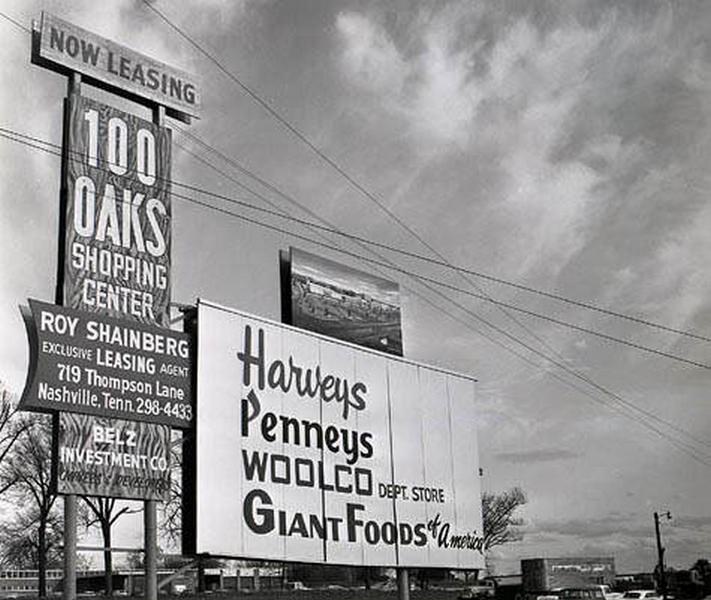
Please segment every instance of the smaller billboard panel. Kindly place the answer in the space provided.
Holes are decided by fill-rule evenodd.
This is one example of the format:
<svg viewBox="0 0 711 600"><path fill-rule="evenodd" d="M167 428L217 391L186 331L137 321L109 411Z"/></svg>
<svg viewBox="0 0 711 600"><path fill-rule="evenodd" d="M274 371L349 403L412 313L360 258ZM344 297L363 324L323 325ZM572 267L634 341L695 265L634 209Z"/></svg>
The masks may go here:
<svg viewBox="0 0 711 600"><path fill-rule="evenodd" d="M170 428L162 425L70 413L60 413L58 421L57 444L55 456L56 489L58 493L131 499L167 500L170 486Z"/></svg>
<svg viewBox="0 0 711 600"><path fill-rule="evenodd" d="M290 256L291 325L399 356L403 354L399 288L396 283L373 275L291 247Z"/></svg>
<svg viewBox="0 0 711 600"><path fill-rule="evenodd" d="M20 408L48 411L55 410L158 423L180 428L189 428L193 420L189 334L89 313L29 299L30 311L23 311L30 344L30 362L27 381L20 402Z"/></svg>

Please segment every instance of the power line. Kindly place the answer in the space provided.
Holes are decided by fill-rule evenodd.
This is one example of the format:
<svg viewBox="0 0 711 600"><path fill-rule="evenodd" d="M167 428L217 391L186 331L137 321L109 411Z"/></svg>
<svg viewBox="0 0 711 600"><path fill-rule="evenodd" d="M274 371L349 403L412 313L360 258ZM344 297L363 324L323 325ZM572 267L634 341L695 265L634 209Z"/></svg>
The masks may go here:
<svg viewBox="0 0 711 600"><path fill-rule="evenodd" d="M17 27L23 30L27 33L31 33L30 29L8 15L2 12L0 12L0 17L4 18L6 20Z"/></svg>
<svg viewBox="0 0 711 600"><path fill-rule="evenodd" d="M289 202L297 206L308 214L332 227L327 221L282 191L249 170L233 159L194 135L180 129L181 133L199 144L225 161ZM674 430L696 442L706 446L711 446L711 442L697 438L685 430L632 403L602 387L588 377L578 372L573 372L573 375L597 389L604 390L612 400L626 406L627 410L634 409L645 417L650 418ZM584 389L554 372L545 371L549 375L568 386L626 417L646 425L643 420L637 419L614 405L601 400ZM495 327L486 320L429 285L425 285L426 288L476 319L490 327ZM270 201L262 195L222 171L204 159L196 157L204 164L271 205ZM541 370L542 366L534 362L524 355L503 344L497 339L484 335L489 341L498 345L518 358L537 369ZM431 300L417 293L417 295L439 311L476 332L482 335L481 331L472 327L471 323L462 320L441 307L433 304ZM541 354L544 359L549 360L545 355Z"/></svg>
<svg viewBox="0 0 711 600"><path fill-rule="evenodd" d="M604 390L615 401L620 403L633 413L632 408L644 416L658 422L702 445L711 446L711 442L696 437L687 431L628 401L608 390ZM329 223L277 188L268 183L261 180L232 159L194 135L187 134L187 137L192 138L203 147L216 154L230 164L234 164L239 170L246 172L285 199L323 222ZM462 320L440 306L435 305L430 299L412 290L416 295L441 312L458 322L466 326L538 370L543 367L512 348L472 327L471 323ZM546 371L546 373L566 385L626 417L639 422L645 423L625 412L615 405L609 404L593 395L587 390L562 377L558 373ZM272 202L262 195L224 172L208 161L179 146L208 167L214 170L264 201L273 206ZM490 327L495 327L482 317L430 286L424 286L429 290L451 303L461 310ZM590 385L597 385L584 375L579 378ZM542 355L547 361L549 358Z"/></svg>
<svg viewBox="0 0 711 600"><path fill-rule="evenodd" d="M672 333L703 341L711 342L711 338L697 333L670 327L666 325L573 299L551 292L538 289L465 267L429 257L387 244L368 239L354 234L345 232L330 225L325 226L303 220L293 216L294 215L280 215L295 222L388 251L437 266L442 267L520 290L566 303L582 308ZM293 204L295 201L281 190L238 162L222 153L202 140L197 136L180 127L174 127L180 134L208 149L246 175ZM321 219L314 213L299 203L295 204L315 218ZM253 193L255 192L239 182L237 184ZM265 208L249 206L253 208L269 213ZM220 199L229 200L225 197L221 197L217 194Z"/></svg>
<svg viewBox="0 0 711 600"><path fill-rule="evenodd" d="M260 221L254 218L235 214L238 218L283 234L290 235L308 242L313 243L360 260L400 273L437 286L481 300L485 302L559 325L576 331L597 337L606 341L621 344L638 350L686 364L692 366L711 370L711 365L697 361L621 338L537 312L509 303L494 299L488 294L476 293L431 277L402 268L389 261L373 259L342 248L334 248L332 244L318 242L309 237L298 234L277 226ZM196 192L212 194L195 186L173 182L177 185L187 187ZM194 201L195 199L173 191L172 195L188 201ZM219 195L224 200L242 205L248 204ZM5 134L6 128L0 128L0 135L13 139ZM255 208L252 204L249 208Z"/></svg>
<svg viewBox="0 0 711 600"><path fill-rule="evenodd" d="M539 350L516 338L501 328L487 321L488 325L518 344L523 346L531 352L544 358L548 361L570 374L586 382L607 395L612 397L625 406L651 416L654 420L666 423L663 419L625 400L620 396L595 383L572 370L566 365L542 354ZM195 199L182 198L202 207L258 225L318 245L325 246L325 245L300 235L276 228L230 211ZM655 427L645 423L646 427L671 441L673 439ZM706 444L706 442L695 437L684 430L672 425L675 430L682 431L689 437L702 443ZM685 447L697 451L694 447L688 444L674 440ZM694 457L707 466L711 466L711 462L707 462L695 455ZM481 320L479 316L467 309L462 309L469 314ZM611 406L600 400L605 406ZM418 279L421 277L415 275Z"/></svg>
<svg viewBox="0 0 711 600"><path fill-rule="evenodd" d="M632 419L648 428L667 440L680 450L700 462L707 465L711 465L711 463L706 462L696 454L693 448L667 435L645 421L641 419L633 417L626 413L622 412L620 413ZM636 410L645 413L645 411L633 404L629 403L620 397L595 383L587 377L572 370L568 369L567 365L563 364L558 366L570 374L599 389L612 398L625 403ZM615 405L612 405L579 388L574 384L564 379L555 373L549 373L557 379L577 389L594 400L612 409L616 412L620 412L620 408ZM501 333L512 339L518 344L527 348L532 352L542 357L553 364L557 364L556 362L537 350L520 341L503 330L500 330ZM431 290L437 293L445 299L453 303L464 311L482 321L490 327L494 328L495 330L500 329L495 326L476 314L458 304L437 290ZM489 340L494 342L518 356L526 361L527 363L536 365L526 358L502 344L498 340L485 336ZM1 15L4 17L10 22L28 33L31 33L29 29L23 26L16 21L10 18L5 15ZM313 147L308 141L304 139L312 148L318 154L338 170L337 165L331 163L329 159L320 153L317 148ZM441 256L414 232L409 231L426 246L442 258L444 257ZM31 147L61 156L60 153L52 152L35 144L26 144ZM295 135L299 135L298 131L291 127L287 122L282 123L289 128ZM346 174L342 173L353 185L359 185ZM246 88L244 89L255 98L255 100L260 101L250 89ZM408 230L407 226L400 222L395 215L391 215L397 221ZM689 435L688 433L672 425L672 428L676 429ZM527 331L541 341L535 334L526 328ZM264 104L264 107L271 112L272 112L269 106ZM658 421L664 421L652 414L653 417ZM14 141L20 141L7 136L3 136ZM206 204L205 206L209 208L218 209ZM367 194L367 190L362 189L361 191ZM439 307L434 307L448 314ZM445 266L451 267L451 265L447 262ZM221 65L217 62L216 64L222 69ZM372 198L375 202L379 204L375 198ZM381 208L389 212L382 205ZM427 298L428 303L432 304L430 300ZM239 216L235 214L229 213L233 216ZM517 324L521 325L518 321L514 320ZM471 324L465 323L470 328ZM153 7L149 5L148 6L153 9Z"/></svg>
<svg viewBox="0 0 711 600"><path fill-rule="evenodd" d="M28 33L30 33L30 30L19 23L13 19L3 14L4 19L5 18L11 23ZM514 352L514 354L519 354L514 351L513 351L505 346L501 346L508 350ZM486 336L486 337L492 341L499 343L498 341ZM554 374L555 375L560 379L566 383L570 384L570 383ZM484 321L487 325L492 326L485 319ZM590 384L591 382L587 380L587 377L583 380ZM428 303L432 304L431 303L431 300L427 299ZM481 317L478 317L478 315L473 315L475 316L481 320ZM251 90L244 90L247 91L251 92ZM295 131L294 131L294 133L299 133ZM451 266L448 263L447 266ZM451 299L447 298L445 299L449 300ZM222 66L218 64L218 66L220 66L221 67ZM268 107L264 106L266 107L264 108L270 108ZM151 8L154 8L152 7L148 6ZM522 358L524 357L519 356ZM442 310L441 307L440 310ZM529 362L531 361L526 361Z"/></svg>
<svg viewBox="0 0 711 600"><path fill-rule="evenodd" d="M324 225L298 218L281 210L262 195L237 180L232 180L235 184L269 204L275 210L270 210L238 198L232 197L179 181L171 180L172 184L189 190L296 223L314 229L342 237L358 243L375 247L432 264L495 282L580 307L668 332L674 333L699 340L711 342L711 338L697 333L673 328L665 325L606 309L489 275L463 267L447 263L343 231L330 224ZM541 315L497 300L485 293L475 294L459 288L452 288L486 302L536 317L546 319L563 326L578 329L576 325ZM234 166L269 189L298 206L315 218L323 219L281 191L235 161ZM0 127L0 131L61 149L60 145L9 129ZM177 128L180 133L217 153L224 159L227 158L197 137ZM612 336L600 335L604 338L619 341ZM581 331L591 334L591 330L582 327ZM388 268L392 267L393 263L388 262ZM599 335L593 331L591 335Z"/></svg>
<svg viewBox="0 0 711 600"><path fill-rule="evenodd" d="M329 231L333 231L333 226L321 217L275 186L264 180L242 165L233 158L226 155L197 136L178 127L180 133L221 158L225 161L289 202L330 227ZM681 428L660 418L656 415L629 402L620 397L613 397L614 400L624 403L646 416L659 422L703 445L711 446L711 442L698 438ZM253 194L270 205L275 206L270 200L218 168L213 164L189 151L185 147L179 146L185 151L210 168L235 183L241 188ZM517 351L503 344L498 340L489 336L484 336L536 369L544 368ZM460 309L490 326L489 322L435 289L425 286L431 291L437 294ZM433 307L467 327L472 328L471 323L462 320L441 307L433 304L430 299L411 290ZM554 372L545 372L579 392L599 401L599 399L591 395L590 392L563 378ZM473 329L476 333L483 334L480 330ZM582 380L590 385L588 378ZM342 233L337 229L333 233ZM315 225L308 222L304 224ZM622 412L624 416L630 416Z"/></svg>
<svg viewBox="0 0 711 600"><path fill-rule="evenodd" d="M707 456L702 453L691 444L673 437L649 422L631 413L635 411L671 428L694 440L705 443L686 431L637 406L611 391L577 373L566 365L546 356L536 349L495 325L490 323L469 309L455 303L459 307L468 314L482 321L516 343L560 368L572 376L582 380L618 403L620 405L612 404L599 398L562 378L555 373L551 373L555 378L580 391L588 397L621 415L626 416L667 441L679 450L699 462L707 466L711 466ZM186 196L186 200L202 207L244 220L243 216L227 210ZM0 136L36 149L61 157L61 152L43 147L25 140L12 138L6 134L0 132ZM528 363L541 368L509 348L499 343L503 347L523 359ZM283 232L287 235L298 236L287 231ZM451 300L439 292L444 299ZM266 224L254 223L272 228ZM312 240L306 239L312 243L319 243Z"/></svg>
<svg viewBox="0 0 711 600"><path fill-rule="evenodd" d="M580 374L576 373L573 372L573 375L577 377L582 379L584 381L589 384L594 384L589 378L581 376ZM25 29L25 28L13 21L10 21L17 25L23 29ZM493 325L484 320L485 323L491 327ZM550 359L544 355L540 355L550 361ZM517 343L521 342L515 338L513 338ZM481 320L483 320L477 315L472 315L475 316ZM451 301L447 296L446 299ZM29 33L29 30L25 30L28 31ZM537 350L536 353L538 353ZM38 148L41 149L43 148Z"/></svg>
<svg viewBox="0 0 711 600"><path fill-rule="evenodd" d="M287 120L283 117L255 92L230 71L223 66L219 61L151 4L146 0L142 1L173 29L201 53L205 56L254 100L316 154L348 181L351 185L374 203L403 229L451 268L449 261L437 250L376 198L371 192L364 187L332 159L328 156ZM546 342L507 312L504 305L499 304L499 308L518 325L529 334L564 360L562 356ZM475 286L480 292L479 296L485 296L481 299L492 300L479 286L468 280L463 274L459 273L466 282ZM589 377L576 373L576 376L581 378L590 385L597 385ZM695 366L701 366L700 362ZM604 336L608 338L612 336Z"/></svg>
<svg viewBox="0 0 711 600"><path fill-rule="evenodd" d="M665 421L652 413L640 408L602 386L593 382L572 370L563 363L558 362L546 356L530 345L516 338L509 333L487 321L488 325L518 344L523 346L531 352L542 357L568 373L582 380L626 406L653 418L654 420L665 424L702 444L708 443ZM229 210L206 203L193 198L188 198L178 195L179 198L203 207L265 228L321 246L326 245L305 237L249 218ZM667 434L645 423L645 425L669 440ZM479 319L483 319L468 309L462 308L469 314ZM679 442L690 448L694 447L683 442ZM711 467L711 462L700 461ZM361 256L362 260L371 260ZM417 274L412 276L421 279ZM607 407L611 406L603 402Z"/></svg>
<svg viewBox="0 0 711 600"><path fill-rule="evenodd" d="M229 212L235 217L246 222L266 228L278 233L291 236L304 241L324 247L360 260L368 262L418 279L460 293L541 319L585 333L599 337L605 340L625 345L643 351L703 369L711 370L711 365L699 362L673 354L613 336L532 311L479 294L399 267L390 265L382 261L375 260L344 249L338 249L303 235L295 233L280 227L260 221L251 217ZM172 195L205 207L216 207L187 196L173 192Z"/></svg>
<svg viewBox="0 0 711 600"><path fill-rule="evenodd" d="M386 207L374 196L317 147L255 92L235 75L221 65L219 61L146 0L144 3L185 39L203 54L273 116L279 121L359 190L371 199L394 220L421 243L443 260L438 261L427 257L375 242L337 230L329 229L330 233L341 235L412 257L468 274L568 303L667 331L707 341L711 339L703 336L620 313L519 284L461 267L456 267L444 259L444 257ZM629 345L634 348L704 368L711 368L711 366L621 339L515 306L495 300L481 290L481 294L475 294L433 279L425 279L431 282L494 304L502 308L517 311L600 337L607 340ZM0 11L0 16L29 34L31 30ZM525 328L527 332L543 343L536 334ZM317 224L302 222L310 227L322 227ZM288 215L277 215L299 221L302 221ZM201 193L211 194L206 190L195 190ZM257 210L262 207L249 206ZM359 260L370 260L360 256ZM391 264L386 268L394 268ZM222 198L231 201L235 199ZM178 181L173 184L181 185Z"/></svg>
<svg viewBox="0 0 711 600"><path fill-rule="evenodd" d="M234 165L237 169L256 180L260 183L292 203L296 203L293 199L277 188L262 179L229 157L228 157L196 136L181 129L178 129L182 134L190 138L217 155L230 164ZM711 445L711 443L693 436L684 430L675 426L676 425L661 420L663 423L679 432L704 445ZM576 372L575 376L594 387L599 388L598 384L584 374ZM577 386L553 373L549 373L559 380L580 392L590 395ZM540 365L536 365L507 346L502 346L507 350L526 362L540 369ZM631 406L650 417L656 419L657 416L643 409L639 409L636 405L629 403ZM491 323L483 319L478 315L472 314L470 315L483 322L490 327L494 327ZM444 299L449 302L453 302L451 298L436 292ZM621 397L613 398L613 400L620 402L626 402ZM487 336L487 339L500 345L498 341ZM466 311L461 305L454 303L459 308ZM307 211L303 206L297 203L298 206ZM240 181L239 185L244 188L245 187ZM342 234L339 230L334 233ZM425 256L420 258L428 260ZM548 357L542 355L547 361ZM257 194L258 197L265 198L258 194ZM364 240L367 244L370 240ZM560 358L560 353L556 353ZM435 307L441 310L441 307ZM593 397L597 402L597 398Z"/></svg>
<svg viewBox="0 0 711 600"><path fill-rule="evenodd" d="M209 52L147 0L143 0L145 5L161 18L164 22L215 65L218 69L235 83L249 96L313 152L344 178L348 183L372 202L392 220L393 220L412 237L451 268L449 261L437 250L393 212L386 207L377 197L368 190L308 138L258 94L233 73L225 67ZM567 360L545 340L520 321L503 306L497 305L498 309L508 318L561 360ZM460 277L467 283L472 286L482 295L488 297L487 293L476 283L459 273Z"/></svg>
<svg viewBox="0 0 711 600"><path fill-rule="evenodd" d="M212 62L218 69L235 83L256 102L298 139L327 164L343 177L349 184L373 203L392 220L434 255L451 267L445 256L436 249L411 227L400 218L334 160L318 147L294 125L284 117L256 92L236 75L221 64L221 62L147 0L143 0L144 4L156 14L170 27L191 45ZM502 306L496 306L500 311L539 343L562 360L567 360L545 340L511 314ZM460 277L484 296L488 296L486 292L476 283L459 273Z"/></svg>
<svg viewBox="0 0 711 600"><path fill-rule="evenodd" d="M620 338L536 312L508 303L496 300L487 295L476 293L418 273L381 261L362 256L349 250L334 248L327 244L316 241L310 238L241 214L229 213L242 220L271 230L283 234L336 251L356 259L380 266L450 290L512 310L547 321L613 342L625 345L635 349L704 369L711 370L711 365L699 362L657 349ZM173 192L176 197L196 203L207 207L212 205L200 202L195 199Z"/></svg>

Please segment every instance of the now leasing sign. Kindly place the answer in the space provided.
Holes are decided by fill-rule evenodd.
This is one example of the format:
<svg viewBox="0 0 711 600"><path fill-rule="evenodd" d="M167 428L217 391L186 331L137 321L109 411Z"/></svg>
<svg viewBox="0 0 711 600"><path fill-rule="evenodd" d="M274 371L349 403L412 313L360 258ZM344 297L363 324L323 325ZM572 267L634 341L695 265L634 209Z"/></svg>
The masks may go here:
<svg viewBox="0 0 711 600"><path fill-rule="evenodd" d="M484 564L473 379L306 332L202 301L198 305L197 459L196 552L236 557L335 564L476 569Z"/></svg>
<svg viewBox="0 0 711 600"><path fill-rule="evenodd" d="M45 62L55 70L76 71L95 82L109 87L113 91L123 95L129 94L169 108L183 114L198 117L200 110L200 89L195 77L175 68L67 22L49 13L43 12L42 16L35 62Z"/></svg>

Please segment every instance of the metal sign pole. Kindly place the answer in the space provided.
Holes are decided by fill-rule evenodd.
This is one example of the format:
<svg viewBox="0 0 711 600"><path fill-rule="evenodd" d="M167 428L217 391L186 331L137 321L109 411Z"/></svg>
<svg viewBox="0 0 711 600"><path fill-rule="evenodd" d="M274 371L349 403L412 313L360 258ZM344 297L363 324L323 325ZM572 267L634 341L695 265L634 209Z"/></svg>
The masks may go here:
<svg viewBox="0 0 711 600"><path fill-rule="evenodd" d="M400 600L410 600L410 596L409 575L407 568L401 568L403 567L397 569L398 598Z"/></svg>
<svg viewBox="0 0 711 600"><path fill-rule="evenodd" d="M157 502L154 500L144 500L144 530L145 560L145 588L144 597L148 600L157 600L158 591L157 578ZM162 106L156 106L153 110L153 121L156 125L163 126L165 119L165 108Z"/></svg>
<svg viewBox="0 0 711 600"><path fill-rule="evenodd" d="M64 496L64 567L63 600L75 600L77 595L76 575L77 565L77 496L72 494ZM67 146L66 139L63 144L62 171L62 195L60 201L61 205L60 212L59 256L64 257L63 247L65 236L65 216L66 212L64 204L67 200L66 195L68 191L64 187L66 179L65 175L68 158L66 152ZM81 91L81 75L73 71L68 78L68 95L79 95ZM56 297L57 304L63 305L63 289L64 283L63 271L64 267L63 260L58 260L58 271ZM66 128L68 123L65 123L65 136L67 135Z"/></svg>
<svg viewBox="0 0 711 600"><path fill-rule="evenodd" d="M155 500L144 500L144 530L145 552L145 582L144 597L148 600L157 600L157 504Z"/></svg>
<svg viewBox="0 0 711 600"><path fill-rule="evenodd" d="M76 558L77 534L77 497L74 495L65 495L64 500L64 571L63 600L75 600L77 595L76 584L76 570L77 562Z"/></svg>

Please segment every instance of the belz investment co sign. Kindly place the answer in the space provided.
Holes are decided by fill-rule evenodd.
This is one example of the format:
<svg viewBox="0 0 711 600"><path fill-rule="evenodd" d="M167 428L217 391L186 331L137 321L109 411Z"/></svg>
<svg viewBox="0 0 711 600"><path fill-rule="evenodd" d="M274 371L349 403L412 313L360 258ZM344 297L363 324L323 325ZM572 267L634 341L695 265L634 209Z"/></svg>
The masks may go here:
<svg viewBox="0 0 711 600"><path fill-rule="evenodd" d="M424 566L470 569L484 565L473 379L366 349L201 301L198 305L197 464L196 550L218 555L347 565Z"/></svg>

